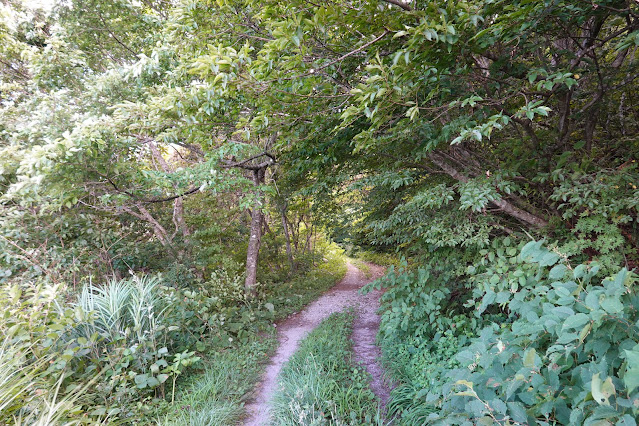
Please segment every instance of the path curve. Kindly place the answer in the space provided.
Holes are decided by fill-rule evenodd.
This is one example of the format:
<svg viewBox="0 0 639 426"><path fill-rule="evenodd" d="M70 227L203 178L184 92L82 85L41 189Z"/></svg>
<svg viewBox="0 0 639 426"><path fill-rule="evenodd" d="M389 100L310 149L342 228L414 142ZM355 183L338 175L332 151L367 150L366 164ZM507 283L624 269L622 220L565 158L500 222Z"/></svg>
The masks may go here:
<svg viewBox="0 0 639 426"><path fill-rule="evenodd" d="M332 313L344 311L347 307L354 307L356 314L352 336L355 361L361 361L372 376L371 389L380 399L383 407L388 399L389 391L383 382L382 369L377 360L380 354L379 349L374 343L379 324L379 317L376 312L379 307L380 291L373 291L364 296L358 294L358 290L367 283L383 275L384 268L369 264L371 276L367 277L357 268L348 261L346 275L339 283L304 309L278 324L278 339L279 345L258 385L255 399L246 406L247 415L244 426L267 426L269 418L269 403L276 389L278 376L284 363L291 357L304 337Z"/></svg>

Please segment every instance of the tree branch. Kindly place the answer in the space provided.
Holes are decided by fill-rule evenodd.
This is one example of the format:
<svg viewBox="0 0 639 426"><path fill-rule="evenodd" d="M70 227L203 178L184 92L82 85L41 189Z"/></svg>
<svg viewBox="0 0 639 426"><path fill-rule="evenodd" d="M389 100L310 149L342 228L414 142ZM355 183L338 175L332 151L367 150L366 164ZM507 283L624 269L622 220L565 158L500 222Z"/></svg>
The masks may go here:
<svg viewBox="0 0 639 426"><path fill-rule="evenodd" d="M291 80L315 74L315 73L335 64L342 61L348 57L360 52L375 43L380 40L391 32L391 31L387 29L379 36L367 43L354 50L349 52L330 62L321 66L318 68L311 71L294 76L282 79L285 80Z"/></svg>
<svg viewBox="0 0 639 426"><path fill-rule="evenodd" d="M401 0L381 0L387 3L395 5L405 10L406 11L412 11L413 9L405 2Z"/></svg>
<svg viewBox="0 0 639 426"><path fill-rule="evenodd" d="M490 202L497 206L505 213L523 222L536 228L541 228L548 225L547 221L521 209L513 205L502 198L499 200L494 200ZM429 159L455 180L465 183L470 180L468 177L458 171L452 166L446 162L444 158L439 154L435 153L430 153Z"/></svg>
<svg viewBox="0 0 639 426"><path fill-rule="evenodd" d="M233 162L229 160L222 160L224 164L220 167L227 168L242 168L248 170L258 170L271 164L276 161L274 156L266 151L261 153L250 157L244 160L237 162ZM247 164L250 162L264 156L268 157L267 161L257 164Z"/></svg>

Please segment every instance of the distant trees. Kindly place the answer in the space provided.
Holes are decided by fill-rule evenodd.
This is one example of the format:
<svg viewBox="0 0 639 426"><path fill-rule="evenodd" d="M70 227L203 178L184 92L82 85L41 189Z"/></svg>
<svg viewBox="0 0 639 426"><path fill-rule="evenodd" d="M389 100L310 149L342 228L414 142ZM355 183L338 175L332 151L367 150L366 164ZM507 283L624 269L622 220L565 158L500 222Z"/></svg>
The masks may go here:
<svg viewBox="0 0 639 426"><path fill-rule="evenodd" d="M332 224L362 244L410 247L419 252L431 247L485 244L490 235L524 228L536 233L541 227L578 236L582 247L599 234L592 220L617 235L628 254L637 248L636 165L638 147L636 103L638 11L635 1L494 2L340 1L311 4L305 1L246 0L163 2L121 2L60 3L50 16L27 13L11 2L3 7L14 15L3 20L2 107L0 119L2 158L11 158L2 169L4 208L21 210L28 203L71 212L80 209L139 220L167 248L177 234L185 241L192 239L187 194L203 199L231 193L238 206L251 212L246 287L253 286L263 211L288 205L274 194L311 197L317 220ZM590 244L590 254L600 253L604 242ZM285 214L278 224L289 239Z"/></svg>

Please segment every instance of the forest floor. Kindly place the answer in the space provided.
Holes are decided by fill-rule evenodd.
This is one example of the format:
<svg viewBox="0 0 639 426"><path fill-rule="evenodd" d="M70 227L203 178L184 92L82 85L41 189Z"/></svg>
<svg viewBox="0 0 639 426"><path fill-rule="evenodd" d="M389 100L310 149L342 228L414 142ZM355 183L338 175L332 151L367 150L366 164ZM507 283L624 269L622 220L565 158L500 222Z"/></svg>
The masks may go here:
<svg viewBox="0 0 639 426"><path fill-rule="evenodd" d="M256 388L256 398L246 406L247 415L244 424L248 426L263 426L269 423L270 401L277 388L277 378L283 365L294 353L302 339L332 313L339 312L352 307L356 314L352 333L354 360L362 364L372 377L371 389L380 400L380 410L384 408L388 399L390 390L383 381L383 369L379 363L380 349L374 344L379 327L380 318L377 313L381 291L372 291L365 295L358 294L359 289L369 282L382 276L385 268L367 263L369 270L366 274L349 262L347 272L343 279L328 291L301 311L278 323L278 347Z"/></svg>

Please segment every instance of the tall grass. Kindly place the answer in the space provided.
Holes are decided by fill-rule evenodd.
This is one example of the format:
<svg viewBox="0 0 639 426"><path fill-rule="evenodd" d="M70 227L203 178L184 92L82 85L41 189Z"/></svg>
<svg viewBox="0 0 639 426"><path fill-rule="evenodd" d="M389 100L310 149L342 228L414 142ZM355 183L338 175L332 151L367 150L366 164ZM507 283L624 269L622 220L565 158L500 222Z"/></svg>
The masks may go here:
<svg viewBox="0 0 639 426"><path fill-rule="evenodd" d="M181 400L179 409L157 422L159 426L179 426L184 425L203 426L233 425L243 412L234 388L230 384L234 380L230 377L238 371L237 366L228 361L209 370L190 387Z"/></svg>
<svg viewBox="0 0 639 426"><path fill-rule="evenodd" d="M5 340L0 347L0 423L5 424L40 426L60 425L65 426L83 424L82 419L69 420L81 413L81 399L88 388L97 378L90 382L63 393L61 389L65 377L64 372L60 372L58 379L53 386L41 376L52 361L52 357L37 358L33 355L31 347L11 345ZM99 423L98 419L93 419L92 424Z"/></svg>
<svg viewBox="0 0 639 426"><path fill-rule="evenodd" d="M214 353L208 361L209 365L205 373L200 376L189 384L182 387L179 396L179 402L171 405L169 412L156 421L158 426L180 426L184 425L201 426L237 425L244 410L243 405L248 393L252 390L262 371L261 364L264 360L264 353L269 350L272 342L268 344L255 340L229 351Z"/></svg>
<svg viewBox="0 0 639 426"><path fill-rule="evenodd" d="M81 332L89 339L96 332L109 341L122 339L140 342L153 338L160 324L162 315L165 310L160 290L160 281L157 277L147 276L140 277L134 276L129 279L113 280L102 286L91 284L84 286L78 297L76 305L84 311L93 315L92 321L83 324Z"/></svg>
<svg viewBox="0 0 639 426"><path fill-rule="evenodd" d="M15 412L29 399L31 390L35 387L36 383L37 371L47 364L44 360L35 365L30 368L24 368L24 352L9 344L5 340L0 347L0 412L3 416L10 415Z"/></svg>

